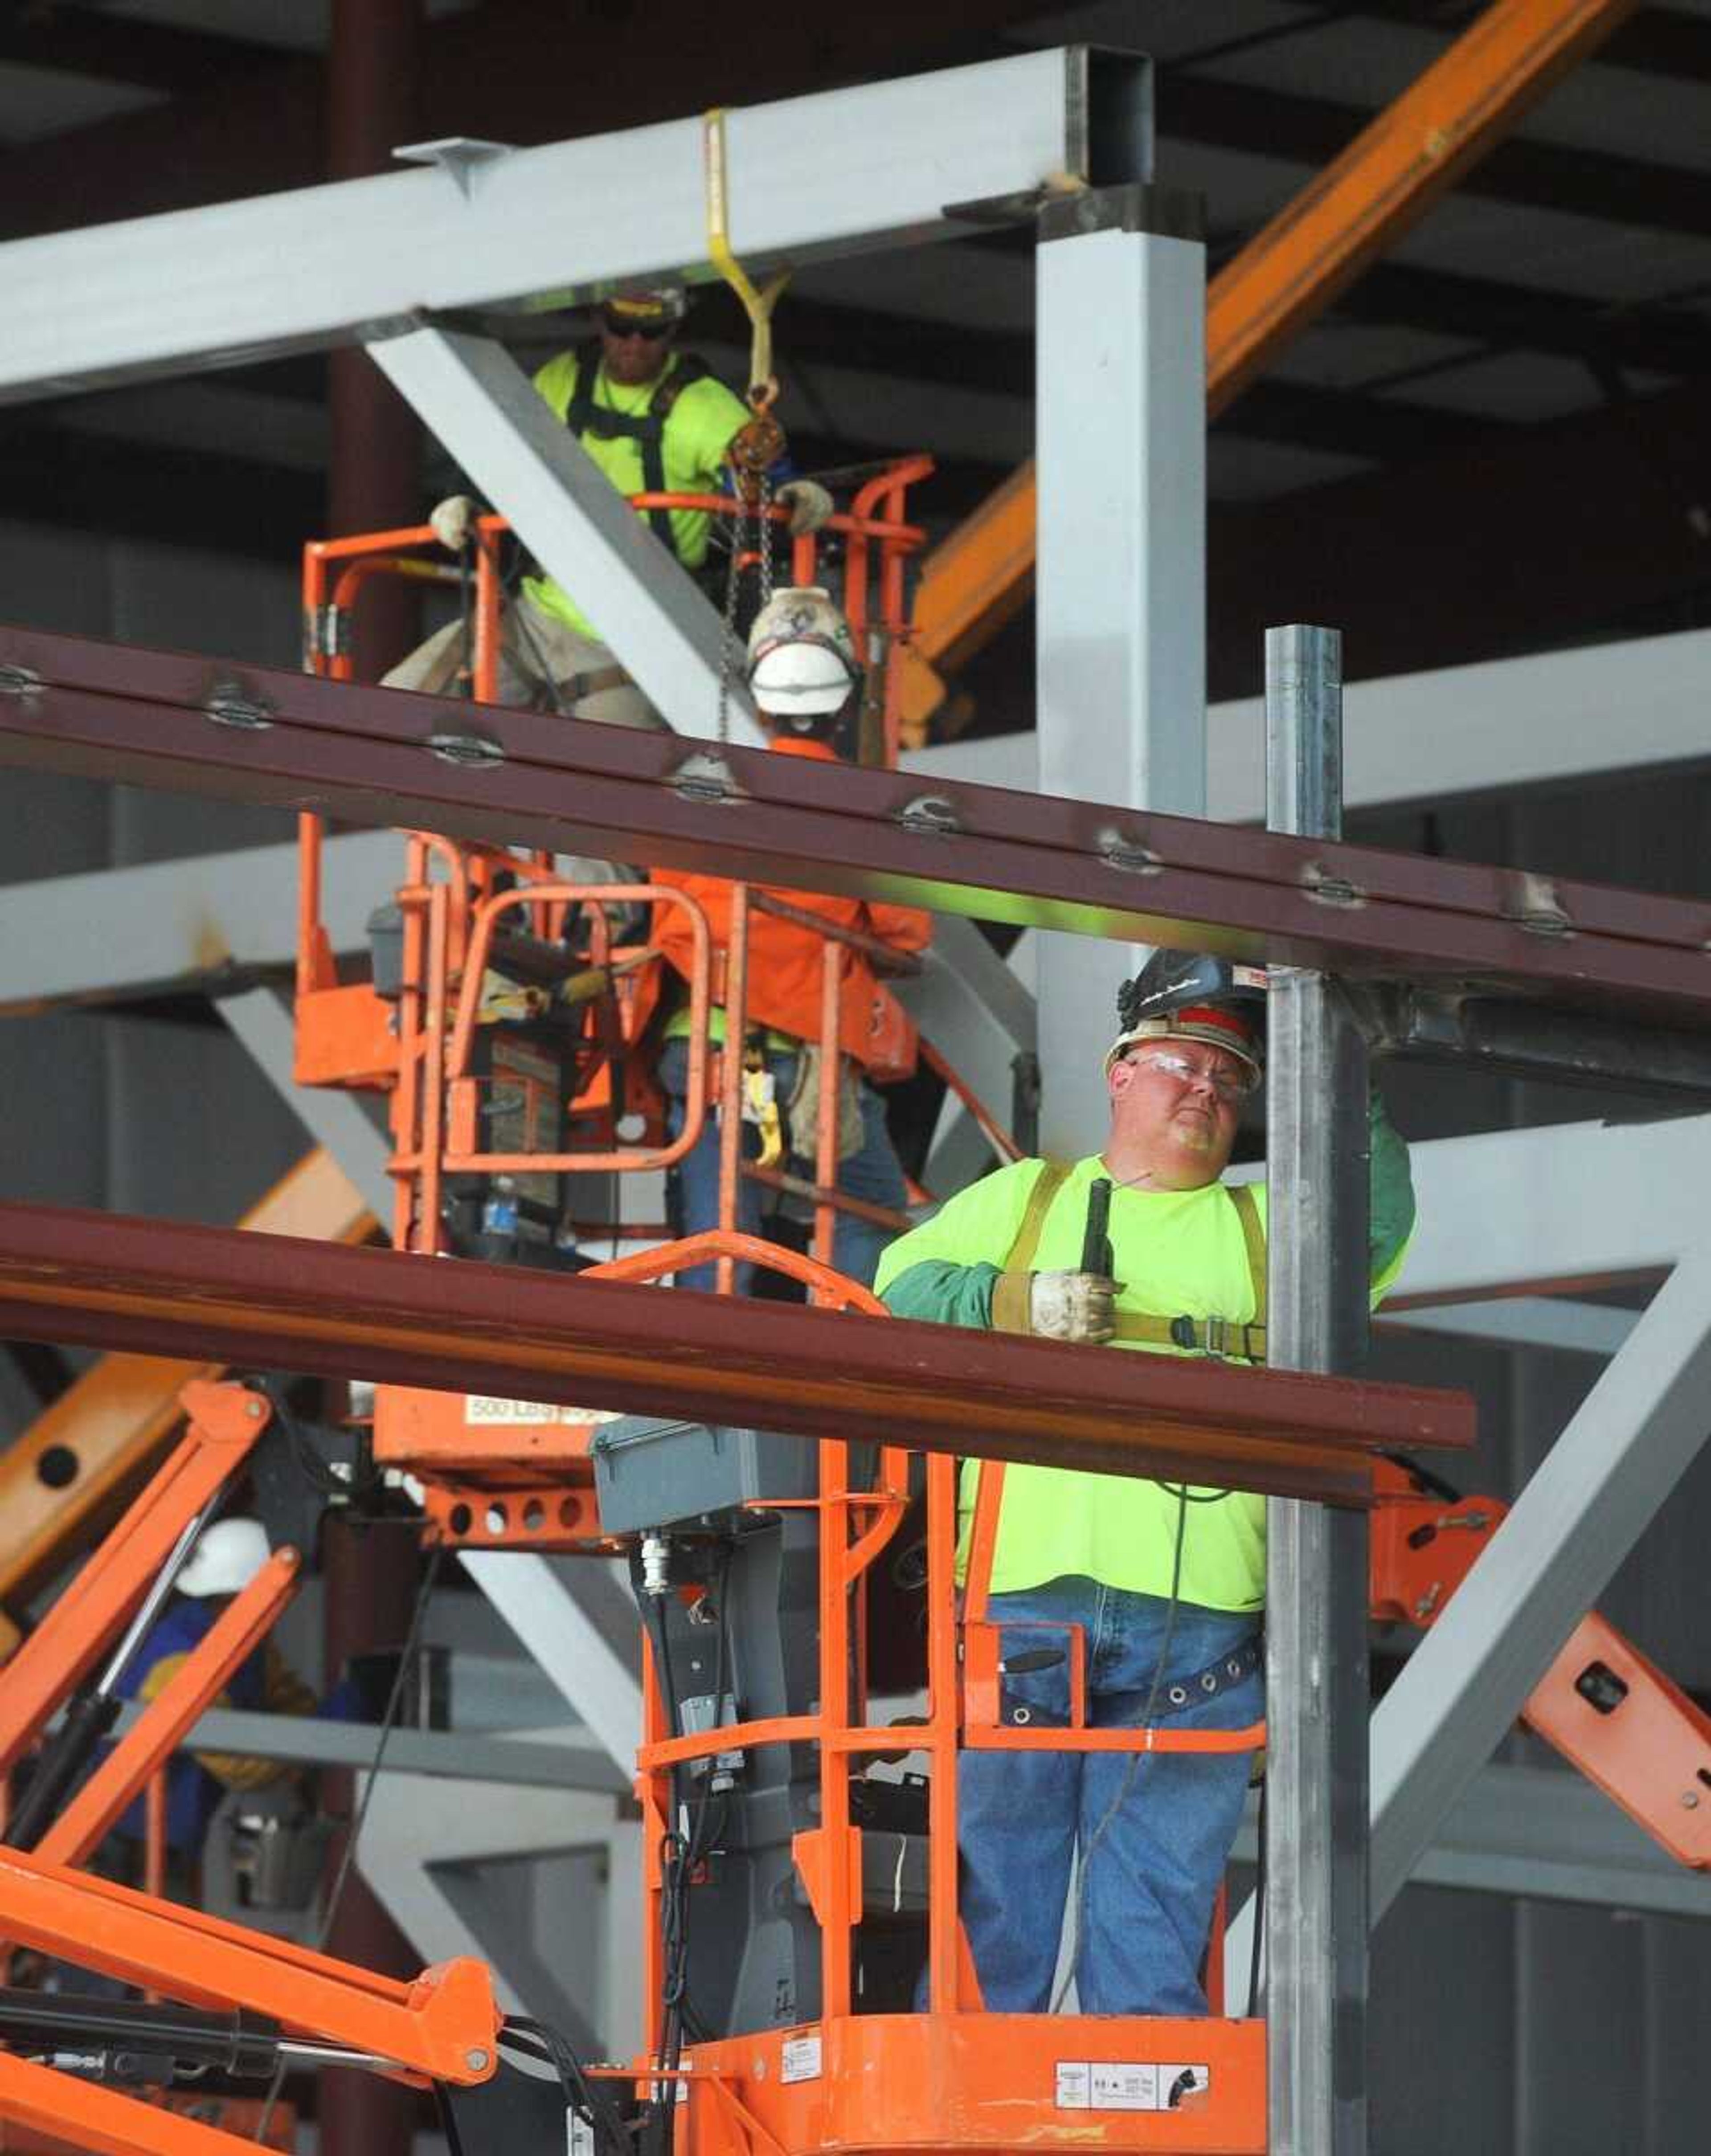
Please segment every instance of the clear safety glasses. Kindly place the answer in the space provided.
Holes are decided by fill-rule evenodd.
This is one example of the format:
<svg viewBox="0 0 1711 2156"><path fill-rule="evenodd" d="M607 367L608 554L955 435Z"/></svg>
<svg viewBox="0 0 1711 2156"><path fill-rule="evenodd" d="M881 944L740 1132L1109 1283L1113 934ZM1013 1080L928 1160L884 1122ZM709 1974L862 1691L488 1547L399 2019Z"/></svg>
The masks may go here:
<svg viewBox="0 0 1711 2156"><path fill-rule="evenodd" d="M1246 1066L1209 1068L1178 1052L1168 1050L1152 1050L1125 1058L1128 1062L1165 1073L1180 1083L1207 1085L1221 1101L1236 1105L1253 1094L1260 1081Z"/></svg>

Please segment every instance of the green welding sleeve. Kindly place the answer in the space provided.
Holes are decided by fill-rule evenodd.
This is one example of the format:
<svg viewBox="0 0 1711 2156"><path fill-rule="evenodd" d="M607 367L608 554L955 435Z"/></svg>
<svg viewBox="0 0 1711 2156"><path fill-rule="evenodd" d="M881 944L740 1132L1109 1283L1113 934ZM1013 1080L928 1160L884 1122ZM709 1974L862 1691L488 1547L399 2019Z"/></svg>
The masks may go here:
<svg viewBox="0 0 1711 2156"><path fill-rule="evenodd" d="M989 1329L993 1293L1001 1271L993 1264L959 1265L943 1260L926 1259L909 1266L886 1285L881 1296L893 1315L901 1317Z"/></svg>

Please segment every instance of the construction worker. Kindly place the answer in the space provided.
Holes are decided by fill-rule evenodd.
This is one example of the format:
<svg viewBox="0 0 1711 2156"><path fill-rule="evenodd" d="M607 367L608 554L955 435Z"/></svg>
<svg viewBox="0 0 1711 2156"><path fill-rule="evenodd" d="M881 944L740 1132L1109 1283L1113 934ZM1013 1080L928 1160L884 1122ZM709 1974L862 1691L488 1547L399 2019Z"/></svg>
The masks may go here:
<svg viewBox="0 0 1711 2156"><path fill-rule="evenodd" d="M120 1697L147 1703L158 1695L207 1635L230 1598L242 1591L268 1562L270 1549L266 1529L256 1517L234 1516L208 1525L175 1582L175 1593L119 1684ZM167 1771L167 1835L170 1854L182 1870L196 1862L210 1818L224 1789L254 1790L293 1779L292 1770L280 1762L219 1753L175 1753ZM287 1665L270 1640L244 1661L212 1705L222 1707L305 1715L316 1712L316 1696ZM146 1832L145 1799L139 1796L117 1821L119 1832L141 1839Z"/></svg>
<svg viewBox="0 0 1711 2156"><path fill-rule="evenodd" d="M1213 957L1159 951L1120 994L1118 1034L1105 1060L1111 1122L1105 1149L1069 1167L1025 1159L980 1180L886 1250L876 1286L895 1315L1158 1353L1264 1360L1266 1187L1222 1183L1244 1101L1262 1083L1265 974ZM1035 2013L1048 2007L1072 1863L1080 1848L1075 1968L1082 2012L1195 2015L1207 2011L1199 1971L1252 1763L1248 1754L968 1750L958 1764L961 1911L988 2010ZM1005 1471L986 1614L1001 1629L1002 1719L1038 1727L1068 1723L1073 1634L1051 1628L1083 1627L1087 1720L1092 1726L1243 1728L1261 1719L1266 1500L1255 1495L1015 1464ZM1372 1095L1369 1273L1374 1301L1395 1279L1415 1217L1407 1150ZM1091 1189L1108 1179L1108 1260L1086 1269ZM965 1580L981 1467L964 1466L958 1568Z"/></svg>
<svg viewBox="0 0 1711 2156"><path fill-rule="evenodd" d="M728 481L724 457L733 438L751 417L749 408L714 377L700 356L676 350L675 337L686 311L686 294L675 287L638 291L610 298L599 310L596 336L548 360L533 377L537 391L620 492L714 493ZM660 727L664 722L573 598L550 578L528 577L505 617L499 701L545 709L568 708L578 717L633 727ZM383 679L385 685L444 693L465 657L465 624L455 622L429 639ZM712 517L706 510L655 509L642 512L657 536L692 573L706 562ZM790 509L793 533L818 528L833 508L830 495L814 481L798 479L778 487L774 498ZM478 505L462 493L440 501L430 519L439 542L457 554L470 544Z"/></svg>
<svg viewBox="0 0 1711 2156"><path fill-rule="evenodd" d="M751 1067L748 1111L763 1145L777 1117L778 1143L813 1172L816 1154L824 939L808 927L750 908L744 1055ZM775 752L836 762L830 738L863 678L848 624L825 591L816 587L778 590L755 619L748 643L748 685ZM913 1056L914 1033L875 968L884 962L845 945L840 957L838 1188L849 1197L900 1211L907 1194L873 1074L903 1075ZM918 910L794 890L763 894L911 955L930 942L930 917ZM680 1231L689 1235L718 1224L719 1132L711 1112L699 1142L677 1168ZM891 1229L873 1221L840 1211L835 1229L834 1263L841 1272L869 1285ZM724 879L656 869L652 879L691 894L706 912L718 958L729 949L731 885ZM682 1130L688 1063L689 1012L681 1004L667 1022L657 1076L671 1104L671 1133ZM654 938L667 963L686 981L693 972L694 952L682 908L656 906ZM751 1179L739 1178L736 1224L746 1233L761 1232L760 1189ZM712 1289L715 1270L705 1265L681 1275L679 1285ZM725 1042L725 1013L716 1009L709 1029L712 1045ZM748 1292L751 1268L738 1266L737 1291Z"/></svg>

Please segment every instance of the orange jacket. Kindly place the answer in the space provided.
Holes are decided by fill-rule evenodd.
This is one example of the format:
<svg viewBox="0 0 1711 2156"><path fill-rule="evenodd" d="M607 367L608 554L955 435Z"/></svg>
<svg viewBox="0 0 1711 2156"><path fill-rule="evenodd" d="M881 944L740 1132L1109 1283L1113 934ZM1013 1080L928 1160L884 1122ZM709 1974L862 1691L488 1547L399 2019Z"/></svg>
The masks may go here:
<svg viewBox="0 0 1711 2156"><path fill-rule="evenodd" d="M823 938L795 923L751 908L746 1006L748 1021L812 1041L820 1038ZM866 1068L891 1077L905 1075L913 1060L914 1031L863 952L843 946L840 1026L841 1048ZM756 886L786 904L873 937L901 952L920 952L931 941L931 917L922 910L814 892ZM655 869L650 880L682 890L699 903L706 916L715 949L714 993L718 994L729 941L731 884L727 879ZM656 906L653 938L672 968L687 980L693 968L691 942L682 911L674 906ZM770 745L776 752L837 762L832 749L815 739L779 736Z"/></svg>

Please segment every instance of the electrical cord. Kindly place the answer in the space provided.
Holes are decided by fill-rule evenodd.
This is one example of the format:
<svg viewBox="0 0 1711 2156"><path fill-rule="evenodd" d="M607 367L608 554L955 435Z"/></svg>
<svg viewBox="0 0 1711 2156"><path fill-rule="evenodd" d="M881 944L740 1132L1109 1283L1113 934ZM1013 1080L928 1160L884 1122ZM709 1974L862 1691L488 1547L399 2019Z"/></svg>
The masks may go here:
<svg viewBox="0 0 1711 2156"><path fill-rule="evenodd" d="M405 1682L419 1643L429 1606L437 1583L444 1552L437 1548L432 1553L420 1585L405 1642L390 1691L363 1791L350 1828L318 1932L316 1952L324 1952L340 1907L401 1702ZM254 2138L258 2143L265 2143L287 2068L282 2063L270 2081Z"/></svg>

